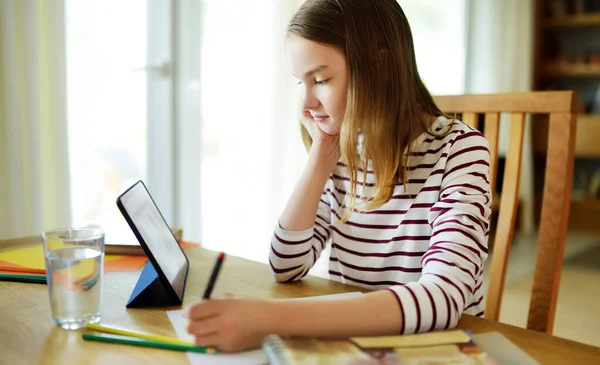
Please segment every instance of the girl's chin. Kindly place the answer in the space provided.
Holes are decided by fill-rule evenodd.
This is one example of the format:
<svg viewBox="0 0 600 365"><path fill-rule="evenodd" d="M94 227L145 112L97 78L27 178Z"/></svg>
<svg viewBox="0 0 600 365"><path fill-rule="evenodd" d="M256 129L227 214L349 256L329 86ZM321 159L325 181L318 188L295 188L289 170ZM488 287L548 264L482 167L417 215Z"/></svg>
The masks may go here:
<svg viewBox="0 0 600 365"><path fill-rule="evenodd" d="M336 127L338 126L325 125L317 124L318 128L324 133L331 136L336 135L338 135L340 132L340 128Z"/></svg>

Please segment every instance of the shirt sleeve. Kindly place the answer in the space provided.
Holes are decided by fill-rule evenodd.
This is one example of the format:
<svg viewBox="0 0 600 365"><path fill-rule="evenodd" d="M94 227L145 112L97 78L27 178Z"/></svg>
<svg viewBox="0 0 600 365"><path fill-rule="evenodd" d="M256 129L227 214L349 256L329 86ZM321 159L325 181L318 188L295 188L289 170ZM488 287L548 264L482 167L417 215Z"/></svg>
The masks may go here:
<svg viewBox="0 0 600 365"><path fill-rule="evenodd" d="M471 304L478 286L481 282L484 262L489 254L487 246L489 221L491 210L491 192L489 180L489 164L490 158L488 142L480 132L471 129L459 134L450 147L445 169L441 184L439 201L431 208L428 218L432 231L429 247L422 259L422 276L418 281L388 288L396 297L401 310L403 320L400 332L405 334L452 328L456 326L464 310Z"/></svg>
<svg viewBox="0 0 600 365"><path fill-rule="evenodd" d="M284 230L279 224L275 227L274 234L271 240L269 259L270 267L275 279L279 282L287 282L299 280L304 277L316 262L328 243L330 236L330 204L328 201L327 189L324 190L321 196L314 225L309 229L302 231L292 231Z"/></svg>

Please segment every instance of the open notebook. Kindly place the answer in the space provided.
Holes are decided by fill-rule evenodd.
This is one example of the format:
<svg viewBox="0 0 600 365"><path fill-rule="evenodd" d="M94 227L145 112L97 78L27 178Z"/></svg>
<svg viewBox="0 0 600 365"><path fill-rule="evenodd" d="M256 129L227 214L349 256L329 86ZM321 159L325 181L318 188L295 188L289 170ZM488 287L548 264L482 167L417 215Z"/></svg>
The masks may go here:
<svg viewBox="0 0 600 365"><path fill-rule="evenodd" d="M434 364L438 365L454 364L493 365L498 364L492 357L471 340L470 336L461 330L452 330L413 335L377 337L357 337L344 340L332 340L301 338L285 338L278 336L270 336L265 339L263 347L271 365L298 365L321 364L325 365L344 364L399 364Z"/></svg>
<svg viewBox="0 0 600 365"><path fill-rule="evenodd" d="M533 358L512 343L501 334L496 332L485 333L471 336L460 330L454 330L401 336L352 338L348 340L323 340L300 338L283 338L279 336L270 336L265 339L263 348L271 365L353 364L358 365L381 364L391 365L394 364L435 365L456 364L489 365L495 364L502 365L540 365Z"/></svg>

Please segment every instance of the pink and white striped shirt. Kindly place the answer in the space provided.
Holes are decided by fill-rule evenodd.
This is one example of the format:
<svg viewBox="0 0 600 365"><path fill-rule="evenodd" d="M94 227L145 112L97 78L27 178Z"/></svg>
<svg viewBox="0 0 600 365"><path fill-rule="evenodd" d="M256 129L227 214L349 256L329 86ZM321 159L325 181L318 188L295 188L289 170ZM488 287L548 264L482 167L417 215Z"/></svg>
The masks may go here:
<svg viewBox="0 0 600 365"><path fill-rule="evenodd" d="M342 214L341 204L348 201L346 195L350 185L346 166L340 161L327 181L319 205L314 227L304 231L286 231L277 225L271 243L270 264L277 281L298 281L307 274L327 245L332 245L329 261L329 277L333 280L373 289L386 289L395 294L403 319L400 333L407 334L455 327L463 312L479 316L483 314L483 296L482 281L483 265L488 255L487 245L491 200L489 177L489 149L487 140L480 132L459 121L438 117L432 126L433 133L425 132L416 140L409 159L408 184L398 183L390 200L378 209L361 213L357 209L346 223L338 223ZM360 172L357 196L368 197L373 193L375 177L369 168L366 185Z"/></svg>

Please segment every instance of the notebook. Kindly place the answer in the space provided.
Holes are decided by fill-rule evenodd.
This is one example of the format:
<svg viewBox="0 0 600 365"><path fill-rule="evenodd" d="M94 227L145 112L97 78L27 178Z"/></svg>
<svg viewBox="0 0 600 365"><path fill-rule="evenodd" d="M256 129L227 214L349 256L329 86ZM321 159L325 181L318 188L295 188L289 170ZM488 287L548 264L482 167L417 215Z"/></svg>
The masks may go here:
<svg viewBox="0 0 600 365"><path fill-rule="evenodd" d="M499 365L490 355L473 342L468 334L461 330L452 330L413 335L374 337L354 337L347 340L333 340L302 338L286 338L275 335L268 336L263 343L263 348L270 364L275 365L342 364L435 364L439 365L450 364Z"/></svg>

